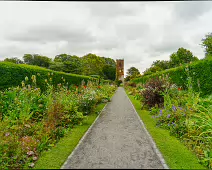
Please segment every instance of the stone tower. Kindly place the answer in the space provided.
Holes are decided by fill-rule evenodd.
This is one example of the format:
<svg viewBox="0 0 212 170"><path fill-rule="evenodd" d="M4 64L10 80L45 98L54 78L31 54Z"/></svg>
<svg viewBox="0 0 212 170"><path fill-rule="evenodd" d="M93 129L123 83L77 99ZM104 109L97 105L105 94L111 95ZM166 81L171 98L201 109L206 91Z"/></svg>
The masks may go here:
<svg viewBox="0 0 212 170"><path fill-rule="evenodd" d="M117 59L116 62L116 78L117 80L121 80L123 84L124 82L124 59Z"/></svg>

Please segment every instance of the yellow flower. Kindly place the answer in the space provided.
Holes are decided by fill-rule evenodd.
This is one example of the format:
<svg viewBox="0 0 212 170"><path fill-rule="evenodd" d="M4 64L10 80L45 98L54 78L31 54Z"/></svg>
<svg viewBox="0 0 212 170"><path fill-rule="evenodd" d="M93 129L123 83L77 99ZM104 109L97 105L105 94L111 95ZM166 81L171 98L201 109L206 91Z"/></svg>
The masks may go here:
<svg viewBox="0 0 212 170"><path fill-rule="evenodd" d="M25 85L24 81L20 82L22 83L22 87L26 86Z"/></svg>
<svg viewBox="0 0 212 170"><path fill-rule="evenodd" d="M28 77L26 75L25 80L26 81L28 81Z"/></svg>

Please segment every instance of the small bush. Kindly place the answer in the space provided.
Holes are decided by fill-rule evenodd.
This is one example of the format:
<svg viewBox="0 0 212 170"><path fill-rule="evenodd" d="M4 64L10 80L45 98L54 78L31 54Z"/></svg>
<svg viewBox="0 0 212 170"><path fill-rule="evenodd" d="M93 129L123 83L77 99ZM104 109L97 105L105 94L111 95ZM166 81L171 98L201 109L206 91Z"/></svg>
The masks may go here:
<svg viewBox="0 0 212 170"><path fill-rule="evenodd" d="M149 80L144 86L145 89L141 91L141 95L143 96L143 102L144 104L150 106L148 107L153 107L157 105L158 106L162 106L164 101L163 93L165 92L166 88L170 88L171 86L171 85L168 80L169 80L169 78L168 76L164 76L162 77L157 77Z"/></svg>
<svg viewBox="0 0 212 170"><path fill-rule="evenodd" d="M118 87L121 85L122 81L120 80L116 80L116 82L115 82Z"/></svg>

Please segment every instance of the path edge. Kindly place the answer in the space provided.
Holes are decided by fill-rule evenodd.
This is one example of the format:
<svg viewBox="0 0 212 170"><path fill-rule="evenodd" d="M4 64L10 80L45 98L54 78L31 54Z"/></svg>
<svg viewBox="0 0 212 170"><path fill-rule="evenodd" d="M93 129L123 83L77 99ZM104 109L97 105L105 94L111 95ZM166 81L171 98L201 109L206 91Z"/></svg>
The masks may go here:
<svg viewBox="0 0 212 170"><path fill-rule="evenodd" d="M108 103L112 102L110 101L111 102L107 102L104 107L98 115L92 124L88 129L80 140L77 145L68 157L64 163L61 167L60 169L68 169L64 167L68 164L68 160L71 159L71 158L79 147L80 145L86 137L88 133L89 133L96 122L97 121L99 117L105 109L105 108L108 104ZM117 91L118 87L111 98L111 101Z"/></svg>
<svg viewBox="0 0 212 170"><path fill-rule="evenodd" d="M159 158L160 161L164 168L165 169L169 169L168 165L166 164L165 160L162 155L158 148L157 147L155 143L153 138L152 138L150 134L146 128L146 127L141 118L137 112L134 106L128 96L124 88L125 93L133 108L136 114L139 119L141 124L144 128L144 130L149 138L150 141L152 145L152 147L156 154Z"/></svg>

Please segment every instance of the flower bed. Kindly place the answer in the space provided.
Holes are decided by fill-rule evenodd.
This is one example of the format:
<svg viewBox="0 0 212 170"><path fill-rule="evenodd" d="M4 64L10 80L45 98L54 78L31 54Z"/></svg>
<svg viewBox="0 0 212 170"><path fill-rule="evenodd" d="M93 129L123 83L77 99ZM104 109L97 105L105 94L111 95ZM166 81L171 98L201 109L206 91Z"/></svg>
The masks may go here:
<svg viewBox="0 0 212 170"><path fill-rule="evenodd" d="M128 87L135 98L139 100L145 104L146 109L149 109L152 116L156 121L156 126L170 130L170 134L176 137L184 143L188 148L194 152L199 159L200 163L209 168L212 168L212 106L212 96L201 98L199 92L194 92L192 84L192 77L189 76L189 70L186 68L185 72L188 78L186 84L186 90L174 84L170 84L169 77L165 77L148 80L150 81L145 84L141 84L134 88L132 87Z"/></svg>
<svg viewBox="0 0 212 170"><path fill-rule="evenodd" d="M41 89L36 85L36 76L32 75L30 85L28 76L22 83L22 87L13 87L0 92L0 120L1 118L0 127L0 166L2 169L9 168L24 168L34 167L35 163L39 157L41 152L49 149L57 143L59 139L63 137L68 129L83 123L83 119L89 114L94 111L95 106L99 103L104 102L106 103L117 87L109 85L98 85L98 83L92 82L85 83L85 82L78 86L74 85L67 87L65 82L58 84L56 88L51 84L53 75L49 76L49 78L46 82L47 90L41 93Z"/></svg>

